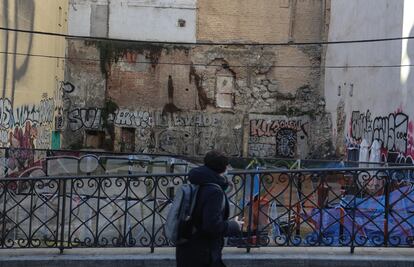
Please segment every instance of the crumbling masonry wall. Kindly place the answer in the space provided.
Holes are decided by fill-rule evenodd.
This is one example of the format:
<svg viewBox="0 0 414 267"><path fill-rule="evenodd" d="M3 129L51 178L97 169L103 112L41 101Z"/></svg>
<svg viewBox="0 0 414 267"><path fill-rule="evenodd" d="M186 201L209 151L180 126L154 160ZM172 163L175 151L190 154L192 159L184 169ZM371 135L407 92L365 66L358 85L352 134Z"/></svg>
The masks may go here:
<svg viewBox="0 0 414 267"><path fill-rule="evenodd" d="M184 46L89 42L82 40L68 40L68 81L76 88L70 93L66 94L64 146L69 148L79 145L124 151L153 152L192 155L202 155L207 151L214 148L220 149L233 156L291 157L326 157L330 152L330 122L324 111L324 99L319 95L321 47L317 46L298 47L292 46ZM105 140L90 142L92 136L98 136ZM282 66L305 65L311 68L295 68ZM86 61L78 58L92 59Z"/></svg>

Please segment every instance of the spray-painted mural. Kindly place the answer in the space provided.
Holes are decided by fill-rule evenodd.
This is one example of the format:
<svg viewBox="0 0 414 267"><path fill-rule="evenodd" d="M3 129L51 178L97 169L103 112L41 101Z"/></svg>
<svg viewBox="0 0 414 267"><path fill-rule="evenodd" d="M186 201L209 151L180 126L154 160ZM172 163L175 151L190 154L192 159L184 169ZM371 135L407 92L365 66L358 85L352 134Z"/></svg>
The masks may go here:
<svg viewBox="0 0 414 267"><path fill-rule="evenodd" d="M359 148L363 141L369 148L373 145L374 141L378 141L380 148L380 154L378 157L387 162L404 163L413 163L412 158L414 154L413 147L414 140L413 135L413 124L410 120L409 116L401 111L397 111L384 116L373 117L369 109L365 112L353 111L349 124L348 140L347 144L348 148ZM371 153L374 151L371 147Z"/></svg>
<svg viewBox="0 0 414 267"><path fill-rule="evenodd" d="M220 148L230 155L241 155L241 147L242 133L241 129L242 117L226 114L212 113L197 111L180 112L172 114L165 114L162 110L138 109L134 110L128 109L118 109L113 114L109 114L106 124L113 125L120 129L124 128L133 129L135 137L135 151L140 152L158 152L187 155L202 155L209 150L216 148ZM104 121L102 108L73 108L68 114L68 130L75 132L82 130L99 130L103 131ZM116 137L114 143L115 149L119 141L121 137ZM222 123L223 121L230 122L230 125Z"/></svg>
<svg viewBox="0 0 414 267"><path fill-rule="evenodd" d="M268 157L286 157L307 156L308 148L309 118L305 117L289 118L285 116L252 114L250 116L249 147L249 155L253 156Z"/></svg>
<svg viewBox="0 0 414 267"><path fill-rule="evenodd" d="M33 104L20 106L13 109L10 99L0 99L0 140L1 146L6 146L28 148L48 148L50 144L50 139L52 123L54 119L54 114L55 108L54 103L54 99L50 98L42 99L38 105Z"/></svg>

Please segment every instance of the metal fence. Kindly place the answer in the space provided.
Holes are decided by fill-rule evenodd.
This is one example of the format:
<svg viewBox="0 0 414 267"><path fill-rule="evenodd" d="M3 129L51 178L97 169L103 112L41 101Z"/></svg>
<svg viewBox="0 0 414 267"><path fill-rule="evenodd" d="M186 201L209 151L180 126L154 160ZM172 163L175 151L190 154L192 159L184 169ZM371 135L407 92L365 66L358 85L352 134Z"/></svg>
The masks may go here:
<svg viewBox="0 0 414 267"><path fill-rule="evenodd" d="M393 167L368 169L352 168L297 170L272 170L235 172L227 175L231 185L226 192L230 202L230 217L242 217L245 223L241 235L226 239L226 246L247 248L289 246L329 246L350 247L352 252L355 247L414 247L414 210L413 167ZM4 178L0 180L0 248L36 248L45 247L63 249L79 247L149 247L152 253L156 247L172 246L165 237L163 225L176 188L187 181L187 174L144 174L120 176L88 176Z"/></svg>

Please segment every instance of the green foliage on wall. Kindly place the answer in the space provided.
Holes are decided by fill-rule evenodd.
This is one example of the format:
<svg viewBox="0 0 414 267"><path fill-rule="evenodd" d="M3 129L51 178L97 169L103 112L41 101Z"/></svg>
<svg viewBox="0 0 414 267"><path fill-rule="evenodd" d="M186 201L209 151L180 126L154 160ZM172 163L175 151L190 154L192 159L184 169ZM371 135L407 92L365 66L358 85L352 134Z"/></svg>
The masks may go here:
<svg viewBox="0 0 414 267"><path fill-rule="evenodd" d="M190 47L185 46L152 44L132 42L122 41L98 41L93 44L98 48L100 55L100 64L101 72L107 77L108 77L112 63L117 63L121 59L128 53L142 54L149 62L154 69L158 63L160 58L163 51L167 54L171 53L172 50L184 50L187 54L190 48Z"/></svg>

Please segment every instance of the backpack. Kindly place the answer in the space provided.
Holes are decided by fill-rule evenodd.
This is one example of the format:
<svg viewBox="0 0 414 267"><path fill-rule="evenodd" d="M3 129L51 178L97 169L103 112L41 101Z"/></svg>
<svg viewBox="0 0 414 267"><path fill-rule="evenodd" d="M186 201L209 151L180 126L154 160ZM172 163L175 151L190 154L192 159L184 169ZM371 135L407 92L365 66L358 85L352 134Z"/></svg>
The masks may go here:
<svg viewBox="0 0 414 267"><path fill-rule="evenodd" d="M197 196L200 186L192 184L182 184L178 189L168 213L164 227L165 234L169 241L176 245L182 244L188 241L189 239L182 236L181 234L184 228L190 223L197 198ZM203 185L212 185L218 187L222 191L221 187L219 185L212 183L208 183ZM222 210L225 206L226 197L223 197ZM193 226L192 233L193 234L197 231Z"/></svg>

